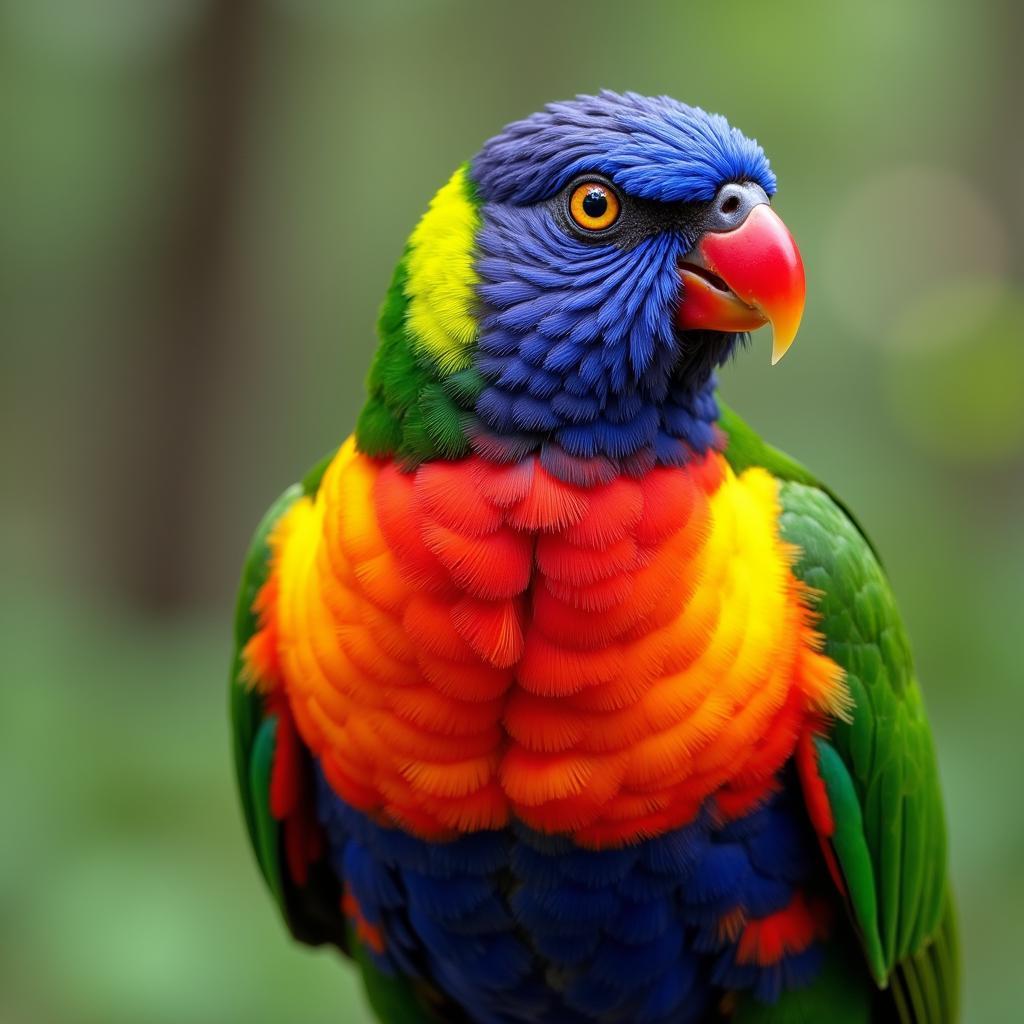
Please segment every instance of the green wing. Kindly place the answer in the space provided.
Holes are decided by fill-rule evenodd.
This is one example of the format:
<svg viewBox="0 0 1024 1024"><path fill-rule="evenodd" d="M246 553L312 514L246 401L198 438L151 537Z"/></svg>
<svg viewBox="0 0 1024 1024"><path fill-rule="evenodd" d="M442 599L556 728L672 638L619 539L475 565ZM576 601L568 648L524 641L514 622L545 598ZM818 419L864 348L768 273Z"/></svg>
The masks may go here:
<svg viewBox="0 0 1024 1024"><path fill-rule="evenodd" d="M764 466L780 480L781 533L802 552L793 572L820 595L818 610L827 653L844 669L855 706L851 721L837 723L827 739L816 740L817 769L835 824L829 842L845 884L847 904L870 971L879 987L889 989L890 1013L902 1024L946 1024L956 1018L958 977L956 932L947 872L946 832L934 749L906 635L889 584L866 535L840 503L804 467L766 444L728 409L720 422L730 441L725 454L737 471L752 465Z"/></svg>
<svg viewBox="0 0 1024 1024"><path fill-rule="evenodd" d="M263 697L242 683L242 650L257 628L256 617L252 609L257 594L266 579L268 563L268 537L275 524L303 491L297 485L286 491L269 509L257 529L246 557L235 613L234 644L229 690L230 713L237 787L249 836L262 873L277 902L283 905L277 826L270 813L267 795L276 729L276 720L265 715Z"/></svg>
<svg viewBox="0 0 1024 1024"><path fill-rule="evenodd" d="M344 920L340 912L340 886L325 864L314 865L303 885L299 885L290 877L284 854L284 826L271 814L269 793L278 729L277 717L267 709L263 695L242 681L242 651L259 625L252 609L255 598L266 579L269 561L268 538L274 526L297 499L307 492L302 484L289 488L269 509L256 531L245 562L235 615L234 646L229 686L229 705L237 786L248 833L261 872L294 938L310 944L332 943L345 950L347 943Z"/></svg>
<svg viewBox="0 0 1024 1024"><path fill-rule="evenodd" d="M271 813L269 789L275 751L278 723L275 714L269 713L262 695L242 681L242 652L259 625L252 609L256 597L267 576L269 565L268 539L275 525L299 497L316 493L333 451L273 504L258 527L247 554L236 609L233 656L229 686L231 720L236 778L247 830L260 870L294 938L312 945L328 943L353 956L359 967L368 1000L380 1020L393 1024L434 1024L445 1017L429 1008L438 999L423 986L418 990L405 980L383 974L350 933L340 909L340 884L325 860L311 866L306 882L300 886L290 877L284 853L284 829Z"/></svg>
<svg viewBox="0 0 1024 1024"><path fill-rule="evenodd" d="M244 683L242 677L242 651L259 626L253 607L257 595L266 580L269 567L269 538L275 526L296 500L305 495L315 494L328 464L333 457L331 452L301 482L290 487L274 502L257 527L246 556L236 606L234 625L234 645L229 684L229 705L237 786L247 828L261 871L279 904L284 903L284 884L281 874L279 827L270 813L267 793L276 737L276 719L267 713L262 695Z"/></svg>
<svg viewBox="0 0 1024 1024"><path fill-rule="evenodd" d="M739 473L751 466L759 466L767 469L780 480L802 483L824 492L843 512L858 531L880 563L880 556L869 538L851 511L831 489L799 462L784 452L767 443L736 413L720 401L719 425L729 441L725 454L735 472Z"/></svg>

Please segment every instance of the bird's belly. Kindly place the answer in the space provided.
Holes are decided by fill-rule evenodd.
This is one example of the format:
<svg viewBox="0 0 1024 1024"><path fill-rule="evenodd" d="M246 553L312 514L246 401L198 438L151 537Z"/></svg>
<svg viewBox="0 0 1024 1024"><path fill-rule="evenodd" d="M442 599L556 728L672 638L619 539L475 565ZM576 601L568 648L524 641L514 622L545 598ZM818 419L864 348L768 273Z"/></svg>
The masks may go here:
<svg viewBox="0 0 1024 1024"><path fill-rule="evenodd" d="M796 804L783 795L726 827L714 826L711 813L703 813L688 825L628 846L599 851L580 848L567 837L544 836L520 823L435 844L380 825L347 805L321 776L319 812L328 834L334 868L345 883L345 907L357 936L381 970L421 981L443 1000L457 1004L470 1021L542 1024L681 1024L703 1020L724 989L753 989L761 1000L774 1001L782 988L808 980L818 970L829 910L815 895L814 841Z"/></svg>
<svg viewBox="0 0 1024 1024"><path fill-rule="evenodd" d="M778 537L775 481L760 469L736 476L716 452L681 468L659 468L579 488L549 476L536 459L501 467L476 458L425 464L411 474L356 453L350 442L325 474L317 500L297 502L276 537L277 622L283 679L302 738L319 759L332 790L356 810L430 840L520 823L538 832L570 834L579 845L604 848L664 834L694 822L711 799L720 819L737 818L764 798L803 730L819 711L838 706L843 688L835 665L816 651L810 611L788 567L792 555Z"/></svg>

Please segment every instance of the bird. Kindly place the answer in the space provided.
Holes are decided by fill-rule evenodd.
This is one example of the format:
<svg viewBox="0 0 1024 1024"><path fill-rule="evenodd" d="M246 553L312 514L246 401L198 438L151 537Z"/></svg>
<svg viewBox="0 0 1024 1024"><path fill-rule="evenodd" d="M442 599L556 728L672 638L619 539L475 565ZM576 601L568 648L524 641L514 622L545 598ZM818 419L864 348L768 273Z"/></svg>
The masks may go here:
<svg viewBox="0 0 1024 1024"><path fill-rule="evenodd" d="M291 936L305 944L334 946L354 962L373 1013L386 1024L683 1024L732 1021L736 1024L946 1024L958 1018L958 939L936 754L906 631L875 547L845 504L805 466L767 443L717 395L717 369L770 326L773 364L785 356L799 329L806 294L802 254L772 204L777 181L762 147L719 116L667 97L605 91L551 104L496 134L439 189L407 241L382 304L366 399L350 437L274 503L257 529L242 571L229 690L234 757L242 810L257 863Z"/></svg>

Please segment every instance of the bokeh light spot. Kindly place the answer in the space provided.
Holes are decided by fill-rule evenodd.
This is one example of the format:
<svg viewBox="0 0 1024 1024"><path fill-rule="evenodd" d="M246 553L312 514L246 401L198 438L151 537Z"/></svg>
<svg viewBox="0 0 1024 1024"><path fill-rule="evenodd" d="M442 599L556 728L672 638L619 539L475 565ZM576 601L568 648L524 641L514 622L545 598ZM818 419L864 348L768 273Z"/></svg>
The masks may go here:
<svg viewBox="0 0 1024 1024"><path fill-rule="evenodd" d="M826 292L837 314L854 333L884 345L892 337L889 326L922 297L940 284L969 277L1002 278L1007 258L1007 232L993 207L968 181L948 170L904 165L867 180L840 203L826 237L823 264Z"/></svg>
<svg viewBox="0 0 1024 1024"><path fill-rule="evenodd" d="M884 392L894 418L915 441L939 456L959 461L987 463L1008 459L1024 451L1024 294L998 281L974 278L928 292L899 319L892 332L893 344L886 349Z"/></svg>

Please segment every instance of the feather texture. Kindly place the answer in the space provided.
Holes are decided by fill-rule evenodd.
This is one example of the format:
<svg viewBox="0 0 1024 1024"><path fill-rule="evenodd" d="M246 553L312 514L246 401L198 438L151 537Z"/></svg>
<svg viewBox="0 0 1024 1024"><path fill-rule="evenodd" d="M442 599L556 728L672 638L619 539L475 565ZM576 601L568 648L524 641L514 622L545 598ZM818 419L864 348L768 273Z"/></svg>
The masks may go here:
<svg viewBox="0 0 1024 1024"><path fill-rule="evenodd" d="M682 470L666 469L586 489L553 479L536 460L503 470L471 458L403 474L360 455L349 442L327 471L316 500L296 503L275 535L276 633L287 696L300 732L340 795L357 808L427 837L507 823L512 813L538 830L573 833L588 846L612 845L685 825L712 794L725 815L737 817L762 799L804 728L845 703L838 669L820 654L802 590L788 570L791 553L776 535L776 485L757 470L738 478L714 453ZM426 717L437 703L445 708L445 731L432 731ZM249 649L261 650L259 632Z"/></svg>
<svg viewBox="0 0 1024 1024"><path fill-rule="evenodd" d="M727 183L758 184L770 196L776 182L760 147L718 117L668 99L604 93L550 106L497 135L438 192L407 244L380 312L378 350L355 435L272 507L249 552L239 604L231 696L237 773L245 816L259 864L294 936L334 944L358 959L373 1007L389 1023L800 1024L829 1018L837 1024L951 1024L957 1009L956 933L945 863L945 834L932 744L899 615L869 543L850 515L809 472L762 441L715 398L715 371L744 338L677 328L687 300L678 267L709 223L709 203ZM619 193L623 228L591 235L569 224L571 189L591 174Z"/></svg>

